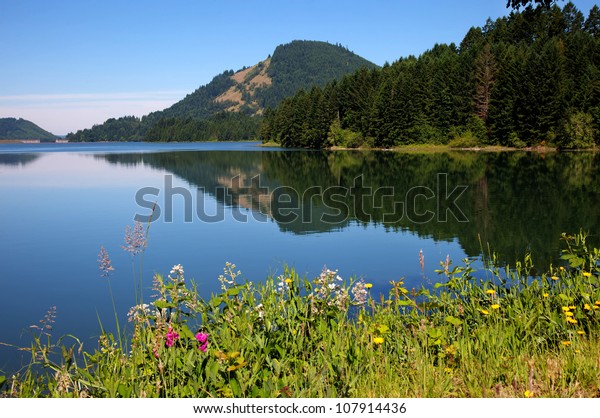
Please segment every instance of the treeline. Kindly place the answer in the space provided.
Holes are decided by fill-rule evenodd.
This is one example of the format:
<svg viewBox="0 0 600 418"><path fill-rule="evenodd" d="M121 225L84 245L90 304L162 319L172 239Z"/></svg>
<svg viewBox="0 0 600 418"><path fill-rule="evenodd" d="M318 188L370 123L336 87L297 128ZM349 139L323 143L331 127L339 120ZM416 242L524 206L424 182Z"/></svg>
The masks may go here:
<svg viewBox="0 0 600 418"><path fill-rule="evenodd" d="M493 144L520 147L548 144L564 148L586 148L599 142L600 108L600 10L595 4L586 18L570 1L562 9L555 5L550 8L532 7L486 23L484 27L471 28L460 45L437 45L419 57L410 56L380 69L363 69L323 87L300 92L284 100L276 109L266 112L261 131L261 140L278 142L287 147L323 148L332 146L355 147L363 146L382 147L416 143L443 143L463 147Z"/></svg>
<svg viewBox="0 0 600 418"><path fill-rule="evenodd" d="M257 137L261 119L241 113L223 111L207 119L177 118L165 118L161 119L146 132L144 141L178 141L182 142L189 141L234 141L251 140Z"/></svg>
<svg viewBox="0 0 600 418"><path fill-rule="evenodd" d="M103 124L95 125L91 128L80 130L75 133L70 133L65 137L71 142L88 142L111 141L141 141L143 132L141 119L134 116L126 116L119 118L111 118L105 121Z"/></svg>

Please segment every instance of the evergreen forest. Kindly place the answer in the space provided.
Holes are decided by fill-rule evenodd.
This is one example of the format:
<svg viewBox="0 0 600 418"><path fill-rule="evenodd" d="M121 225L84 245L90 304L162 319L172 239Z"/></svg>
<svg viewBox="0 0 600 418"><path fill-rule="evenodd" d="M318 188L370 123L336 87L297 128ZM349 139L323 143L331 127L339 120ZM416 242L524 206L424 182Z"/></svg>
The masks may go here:
<svg viewBox="0 0 600 418"><path fill-rule="evenodd" d="M556 4L546 7L544 2L513 2L513 11L507 16L486 22L484 26L471 28L459 44L438 44L418 57L408 56L381 68L363 69L325 86L300 91L266 112L260 133L263 142L276 142L285 147L321 148L336 147L358 148L363 147L388 148L407 144L444 144L464 148L494 145L518 147L554 146L560 148L590 148L599 143L600 105L600 10L596 4L586 15L569 2L560 7Z"/></svg>

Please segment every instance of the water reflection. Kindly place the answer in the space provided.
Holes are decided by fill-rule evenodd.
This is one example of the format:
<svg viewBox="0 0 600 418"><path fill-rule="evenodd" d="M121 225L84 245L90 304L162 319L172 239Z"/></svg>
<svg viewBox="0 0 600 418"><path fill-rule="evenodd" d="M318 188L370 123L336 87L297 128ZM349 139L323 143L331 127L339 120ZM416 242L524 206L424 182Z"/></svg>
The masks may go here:
<svg viewBox="0 0 600 418"><path fill-rule="evenodd" d="M24 166L28 164L32 163L40 157L40 154L30 153L31 154L26 153L20 154L0 154L0 165L15 166Z"/></svg>
<svg viewBox="0 0 600 418"><path fill-rule="evenodd" d="M562 232L576 232L581 228L593 232L599 230L600 208L599 154L590 153L560 153L544 154L520 152L489 153L459 152L432 154L410 154L390 152L345 151L328 152L282 151L247 152L241 151L213 151L140 154L95 155L113 164L134 165L143 164L162 169L182 178L195 187L201 188L224 205L247 208L273 219L282 231L297 234L323 233L342 229L352 223L378 224L391 231L405 230L438 240L457 240L468 255L477 256L489 242L501 259L511 263L528 251L533 252L536 265L547 265L558 257L558 238Z"/></svg>

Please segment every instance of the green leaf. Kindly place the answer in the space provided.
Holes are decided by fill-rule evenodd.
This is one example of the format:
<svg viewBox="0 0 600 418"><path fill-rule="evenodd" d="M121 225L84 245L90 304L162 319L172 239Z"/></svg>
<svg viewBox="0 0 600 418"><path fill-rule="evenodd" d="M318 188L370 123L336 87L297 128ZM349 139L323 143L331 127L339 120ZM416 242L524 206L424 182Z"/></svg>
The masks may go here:
<svg viewBox="0 0 600 418"><path fill-rule="evenodd" d="M234 397L241 397L242 393L242 390L240 385L238 381L234 378L233 377L230 381L230 386L232 393Z"/></svg>
<svg viewBox="0 0 600 418"><path fill-rule="evenodd" d="M451 316L447 316L445 319L445 321L453 325L458 326L462 324L463 322L463 321L455 317Z"/></svg>
<svg viewBox="0 0 600 418"><path fill-rule="evenodd" d="M195 339L195 335L193 333L189 328L187 325L183 324L180 329L182 336L188 339Z"/></svg>
<svg viewBox="0 0 600 418"><path fill-rule="evenodd" d="M117 390L120 396L124 398L129 398L131 394L132 388L130 387L125 386L123 383L119 383Z"/></svg>
<svg viewBox="0 0 600 418"><path fill-rule="evenodd" d="M165 302L167 301L157 300L159 301L155 301L154 304L158 309L175 308L177 307L177 305L173 303Z"/></svg>
<svg viewBox="0 0 600 418"><path fill-rule="evenodd" d="M390 330L388 326L386 325L380 325L375 329L381 334L386 334L390 332Z"/></svg>
<svg viewBox="0 0 600 418"><path fill-rule="evenodd" d="M7 379L6 380L6 376L0 376L0 388L2 388L5 383Z"/></svg>

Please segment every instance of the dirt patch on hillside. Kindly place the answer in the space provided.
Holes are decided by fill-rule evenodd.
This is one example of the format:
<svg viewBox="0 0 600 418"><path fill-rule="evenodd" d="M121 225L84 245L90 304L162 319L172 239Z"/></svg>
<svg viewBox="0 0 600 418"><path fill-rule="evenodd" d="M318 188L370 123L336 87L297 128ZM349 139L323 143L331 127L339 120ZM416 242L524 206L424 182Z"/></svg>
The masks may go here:
<svg viewBox="0 0 600 418"><path fill-rule="evenodd" d="M226 110L228 111L238 111L242 106L247 105L255 108L257 114L263 113L257 102L252 100L249 102L244 99L243 91L247 93L246 97L253 97L256 88L268 86L272 84L272 80L267 73L270 63L270 58L269 58L251 67L237 72L230 78L236 83L226 91L214 99L217 103L230 102L235 103Z"/></svg>

